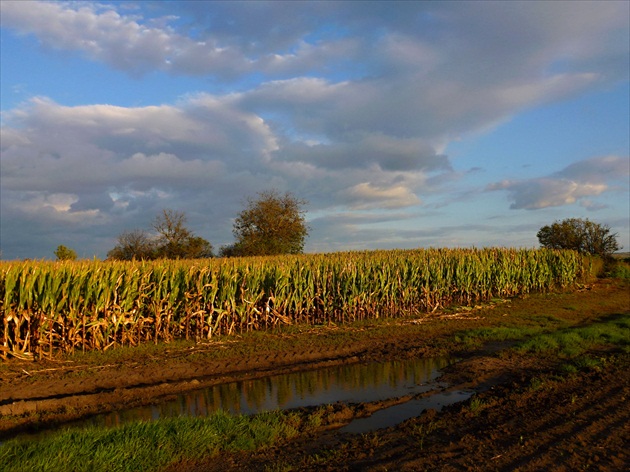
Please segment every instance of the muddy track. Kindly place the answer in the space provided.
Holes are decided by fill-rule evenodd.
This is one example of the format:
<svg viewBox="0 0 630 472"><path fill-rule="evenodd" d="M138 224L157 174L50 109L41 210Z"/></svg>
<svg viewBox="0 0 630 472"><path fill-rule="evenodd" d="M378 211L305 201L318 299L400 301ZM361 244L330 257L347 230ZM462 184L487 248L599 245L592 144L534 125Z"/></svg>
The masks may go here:
<svg viewBox="0 0 630 472"><path fill-rule="evenodd" d="M108 375L101 379L90 379L85 382L59 383L56 379L40 382L33 388L26 382L18 388L12 388L10 395L0 395L0 440L19 433L49 427L93 415L116 410L123 406L129 408L157 403L181 393L239 380L261 378L272 375L319 368L359 361L356 355L341 356L323 357L319 359L307 359L271 365L257 362L218 363L192 369L173 367L160 371L160 375L155 375L155 368L132 367L129 373L130 366L121 366L115 370L115 375ZM37 418L37 423L32 422L34 414Z"/></svg>
<svg viewBox="0 0 630 472"><path fill-rule="evenodd" d="M97 367L76 365L56 365L43 368L31 363L17 369L0 382L0 439L6 439L21 433L56 427L63 423L119 409L150 405L167 400L178 394L226 383L352 363L419 356L426 352L425 348L414 346L418 341L401 337L396 345L389 340L368 345L360 342L334 351L290 351L276 352L257 358L246 357L230 358L214 362L192 361L181 354L182 360L172 357L161 366L153 362L110 364Z"/></svg>
<svg viewBox="0 0 630 472"><path fill-rule="evenodd" d="M252 453L227 454L198 462L173 465L168 472L235 471L239 470L264 471L273 463L279 470L324 471L575 471L583 470L618 471L630 469L630 356L618 354L616 363L599 371L582 373L560 381L551 376L541 388L532 388L532 379L543 378L550 367L532 365L525 370L515 368L508 374L510 362L495 360L496 379L508 377L507 381L488 388L475 396L482 406L473 411L470 401L445 408L442 412L428 411L397 426L362 435L339 434L335 431L325 430L282 446ZM492 358L481 357L470 361L488 373ZM357 415L355 410L339 416L345 423ZM458 375L456 364L450 373ZM470 364L465 370L475 370Z"/></svg>

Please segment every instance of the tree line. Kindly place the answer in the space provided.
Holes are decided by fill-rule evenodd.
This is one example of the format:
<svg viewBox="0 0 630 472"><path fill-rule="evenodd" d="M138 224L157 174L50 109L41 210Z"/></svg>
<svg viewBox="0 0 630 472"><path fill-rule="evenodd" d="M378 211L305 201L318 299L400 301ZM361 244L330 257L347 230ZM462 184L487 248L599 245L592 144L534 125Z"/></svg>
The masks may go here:
<svg viewBox="0 0 630 472"><path fill-rule="evenodd" d="M273 190L259 193L257 198L248 198L245 208L239 213L233 225L234 243L220 248L218 257L237 257L263 255L298 254L303 252L304 243L309 231L305 221L304 201L288 192L282 195ZM146 230L138 229L122 232L117 239L117 245L107 253L107 258L111 260L197 259L215 257L214 249L211 243L203 238L195 235L186 227L186 213L165 208L154 220L151 227L153 234ZM583 254L596 255L606 259L621 248L617 241L618 233L612 234L609 226L592 222L587 219L569 218L543 227L536 233L541 247L556 249L571 249ZM54 251L58 260L75 260L77 256L74 250L61 245Z"/></svg>
<svg viewBox="0 0 630 472"><path fill-rule="evenodd" d="M224 257L288 254L298 254L302 252L308 232L303 206L307 203L288 192L283 195L274 190L259 193L257 198L248 198L246 206L235 219L233 231L236 240L233 244L221 247L218 255ZM107 258L111 260L195 259L215 257L214 249L211 243L203 238L195 235L186 225L186 213L165 208L153 221L151 227L154 233L141 229L122 232L117 239L117 245L107 253Z"/></svg>

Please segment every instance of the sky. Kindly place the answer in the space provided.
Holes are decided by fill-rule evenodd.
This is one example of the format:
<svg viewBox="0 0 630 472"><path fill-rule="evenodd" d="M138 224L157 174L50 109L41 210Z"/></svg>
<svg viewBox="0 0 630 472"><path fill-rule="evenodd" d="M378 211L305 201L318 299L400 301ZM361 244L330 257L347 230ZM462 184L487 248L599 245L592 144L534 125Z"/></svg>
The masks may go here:
<svg viewBox="0 0 630 472"><path fill-rule="evenodd" d="M630 251L630 1L397 2L393 1L248 2L190 1L45 2L1 0L0 5L0 247L2 259L52 258L59 244L74 249L81 258L104 258L122 232L148 228L163 208L185 212L188 228L217 248L234 242L233 222L248 200L269 189L308 201L304 208L309 231L304 252L433 247L538 247L537 230L564 218L585 218L609 226L623 248Z"/></svg>

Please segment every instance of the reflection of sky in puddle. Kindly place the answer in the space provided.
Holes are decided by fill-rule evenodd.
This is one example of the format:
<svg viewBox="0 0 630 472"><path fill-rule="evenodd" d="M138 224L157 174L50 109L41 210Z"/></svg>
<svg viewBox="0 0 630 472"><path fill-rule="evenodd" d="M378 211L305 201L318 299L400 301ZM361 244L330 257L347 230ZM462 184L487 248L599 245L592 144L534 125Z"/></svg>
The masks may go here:
<svg viewBox="0 0 630 472"><path fill-rule="evenodd" d="M119 411L93 417L79 423L103 426L114 426L137 420L154 420L165 417L190 416L206 416L219 409L233 413L252 414L267 410L296 408L338 402L369 402L407 395L413 395L431 390L436 384L430 385L440 374L439 370L450 363L446 358L434 359L416 359L366 364L357 364L332 367L313 371L293 373L220 385L179 395L176 399L155 405Z"/></svg>
<svg viewBox="0 0 630 472"><path fill-rule="evenodd" d="M408 419L418 416L426 409L434 409L438 411L443 407L462 401L467 400L474 393L471 391L454 391L452 392L446 392L436 393L424 398L413 400L378 411L369 417L356 419L344 427L340 429L341 432L356 433L363 433L377 429L394 426Z"/></svg>

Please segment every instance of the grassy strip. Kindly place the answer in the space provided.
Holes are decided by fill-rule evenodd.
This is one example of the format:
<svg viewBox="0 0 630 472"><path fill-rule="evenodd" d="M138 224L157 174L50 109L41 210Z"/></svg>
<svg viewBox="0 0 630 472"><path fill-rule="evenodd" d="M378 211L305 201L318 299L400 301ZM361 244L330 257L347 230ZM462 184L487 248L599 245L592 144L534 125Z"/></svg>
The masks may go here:
<svg viewBox="0 0 630 472"><path fill-rule="evenodd" d="M616 315L603 321L586 326L563 329L550 333L540 334L520 343L514 350L522 353L553 354L562 357L573 358L597 347L614 345L620 348L626 353L630 353L630 315Z"/></svg>
<svg viewBox="0 0 630 472"><path fill-rule="evenodd" d="M462 344L467 349L472 349L481 347L484 343L496 341L517 341L527 339L542 333L553 331L570 326L568 321L551 315L531 315L526 317L513 319L511 325L503 326L483 327L464 331L456 334L455 341Z"/></svg>
<svg viewBox="0 0 630 472"><path fill-rule="evenodd" d="M298 414L274 411L252 416L232 416L220 411L206 418L191 418L187 417L166 419L148 423L144 422L133 423L112 429L102 429L94 427L82 429L69 429L37 441L21 440L12 440L0 445L0 469L5 472L32 471L73 471L78 472L153 471L184 459L193 460L214 455L222 451L251 450L293 437L298 434L302 420Z"/></svg>
<svg viewBox="0 0 630 472"><path fill-rule="evenodd" d="M552 317L543 318L539 316L540 324L533 326L524 326L520 325L496 327L487 327L463 331L455 336L455 341L462 344L468 349L481 346L485 343L493 341L521 341L512 349L522 354L531 353L545 355L551 354L567 358L575 357L597 347L609 346L613 345L620 348L625 352L630 352L630 314L619 314L586 326L570 326L563 320Z"/></svg>

